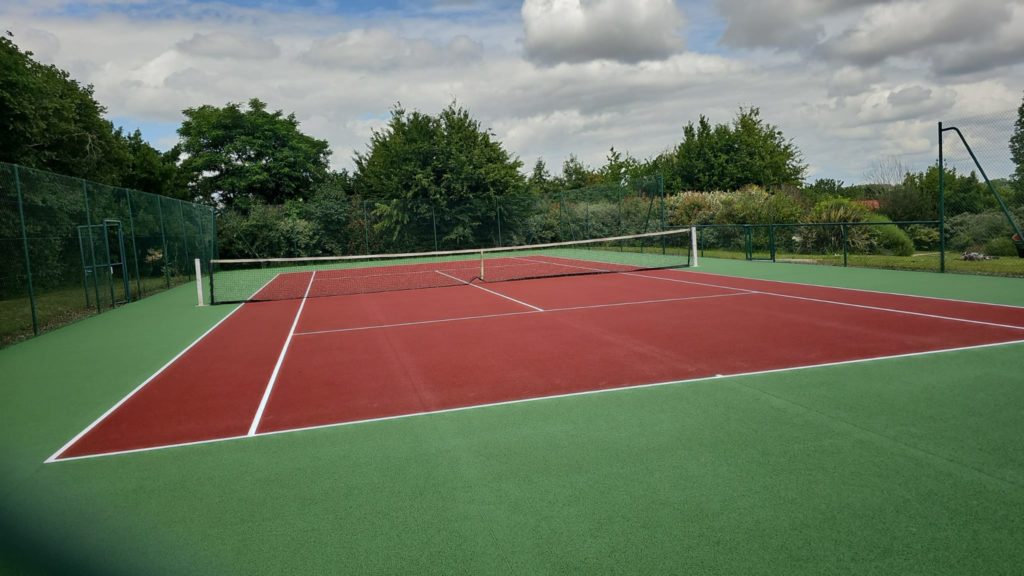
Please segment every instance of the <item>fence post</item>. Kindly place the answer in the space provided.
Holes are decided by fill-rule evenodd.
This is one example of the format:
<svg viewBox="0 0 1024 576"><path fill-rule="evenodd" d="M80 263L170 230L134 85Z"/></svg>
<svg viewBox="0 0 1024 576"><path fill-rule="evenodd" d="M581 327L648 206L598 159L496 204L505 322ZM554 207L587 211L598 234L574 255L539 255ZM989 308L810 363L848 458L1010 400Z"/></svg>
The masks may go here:
<svg viewBox="0 0 1024 576"><path fill-rule="evenodd" d="M123 189L125 193L128 211L129 219L130 232L132 244L132 260L134 264L137 290L137 299L142 299L142 290L138 259L138 250L135 236L133 210L131 200L131 190L127 189Z"/></svg>
<svg viewBox="0 0 1024 576"><path fill-rule="evenodd" d="M939 241L940 253L940 273L945 273L945 225L944 176L943 122L938 122L938 138L939 154L938 158L939 170L939 226L940 237Z"/></svg>
<svg viewBox="0 0 1024 576"><path fill-rule="evenodd" d="M364 231L365 246L365 250L364 254L368 255L370 254L369 237L369 224L368 215L366 207L366 202L364 199L361 203L363 215Z"/></svg>
<svg viewBox="0 0 1024 576"><path fill-rule="evenodd" d="M186 226L186 224L183 213L183 206L184 202L180 200L177 200L179 208L179 215L181 222L181 228L182 232L181 241L185 256L185 261L184 259L187 279L193 275L188 265L191 261L188 249L188 236Z"/></svg>
<svg viewBox="0 0 1024 576"><path fill-rule="evenodd" d="M437 234L436 217L436 212L433 203L430 204L431 210L433 237L434 250L437 251L439 250Z"/></svg>
<svg viewBox="0 0 1024 576"><path fill-rule="evenodd" d="M23 199L20 180L19 167L15 164L13 167L19 214L26 273L31 312L32 326L34 335L39 335L39 330L37 313L32 276L29 247L23 204Z"/></svg>
<svg viewBox="0 0 1024 576"><path fill-rule="evenodd" d="M848 266L848 233L846 224L841 224L841 233L843 248L843 266L846 267Z"/></svg>
<svg viewBox="0 0 1024 576"><path fill-rule="evenodd" d="M661 199L661 231L666 230L666 200L663 175L659 174L657 177L658 188L658 192Z"/></svg>
<svg viewBox="0 0 1024 576"><path fill-rule="evenodd" d="M500 248L503 244L502 238L501 223L501 212L499 200L495 196L495 208L497 225L498 239L498 245Z"/></svg>
<svg viewBox="0 0 1024 576"><path fill-rule="evenodd" d="M86 216L87 228L89 235L91 262L92 277L94 282L94 288L97 310L98 313L102 312L101 304L99 296L99 278L96 272L96 265L95 248L93 238L93 230L91 222L91 211L88 199L88 186L87 181L81 179Z"/></svg>
<svg viewBox="0 0 1024 576"><path fill-rule="evenodd" d="M160 222L162 244L163 250L163 267L164 271L166 288L170 288L169 264L169 254L167 246L165 227L162 205L162 197L156 195L158 207L158 214Z"/></svg>

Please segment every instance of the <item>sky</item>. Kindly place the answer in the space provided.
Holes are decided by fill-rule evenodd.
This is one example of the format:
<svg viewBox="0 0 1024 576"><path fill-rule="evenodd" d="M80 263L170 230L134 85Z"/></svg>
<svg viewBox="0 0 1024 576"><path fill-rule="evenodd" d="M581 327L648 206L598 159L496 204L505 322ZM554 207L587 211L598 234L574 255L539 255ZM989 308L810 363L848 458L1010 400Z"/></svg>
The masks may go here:
<svg viewBox="0 0 1024 576"><path fill-rule="evenodd" d="M137 129L159 150L173 147L185 108L259 99L298 118L302 131L330 143L334 169L353 168L353 153L365 150L373 130L383 127L395 105L432 114L456 100L530 169L541 157L555 175L571 153L593 168L602 165L611 147L642 160L670 149L682 139L682 127L704 115L716 123L729 122L741 107L759 107L762 117L795 142L809 168L808 179L835 178L849 184L863 182L893 162L916 170L936 161L937 121L986 124L979 149L1002 157L991 161L993 178L1007 172L1005 145L1024 92L1024 0L524 0L408 0L331 2L326 0L7 0L0 8L0 27L13 33L15 42L41 61L58 65L83 83L91 84L115 125Z"/></svg>

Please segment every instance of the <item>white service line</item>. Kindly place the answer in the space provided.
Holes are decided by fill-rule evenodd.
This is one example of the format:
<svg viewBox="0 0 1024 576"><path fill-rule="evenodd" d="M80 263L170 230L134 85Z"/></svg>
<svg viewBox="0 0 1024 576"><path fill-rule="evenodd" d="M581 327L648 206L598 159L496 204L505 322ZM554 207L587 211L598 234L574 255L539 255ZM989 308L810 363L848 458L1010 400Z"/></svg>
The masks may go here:
<svg viewBox="0 0 1024 576"><path fill-rule="evenodd" d="M439 274L455 280L467 285L490 293L534 310L543 313L544 309L500 293L466 281L438 270L434 270Z"/></svg>
<svg viewBox="0 0 1024 576"><path fill-rule="evenodd" d="M303 309L316 276L316 271L314 270L308 285L294 319L285 342L281 350L279 357L271 375L260 403L248 432L248 436L255 435L259 424L278 376L291 341L293 337Z"/></svg>
<svg viewBox="0 0 1024 576"><path fill-rule="evenodd" d="M708 283L634 273L622 273L626 275L665 281L735 290L748 293L835 305L886 312L943 320L1019 330L1024 330L1024 326L1012 325L976 320L897 309L808 297L765 291L740 288Z"/></svg>
<svg viewBox="0 0 1024 576"><path fill-rule="evenodd" d="M744 291L722 294L668 298L649 300L575 306L559 308L479 315L446 318L387 324L362 326L321 330L297 333L296 336L305 336L381 329L454 322L472 320L536 314L541 311L547 313L639 305L684 301L724 297L750 295Z"/></svg>

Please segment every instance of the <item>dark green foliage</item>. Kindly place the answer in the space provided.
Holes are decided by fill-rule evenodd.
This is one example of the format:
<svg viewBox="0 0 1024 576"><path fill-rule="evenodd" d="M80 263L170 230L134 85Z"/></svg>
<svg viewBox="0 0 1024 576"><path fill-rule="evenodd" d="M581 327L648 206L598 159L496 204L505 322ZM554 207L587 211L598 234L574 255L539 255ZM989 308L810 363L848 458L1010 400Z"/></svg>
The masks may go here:
<svg viewBox="0 0 1024 576"><path fill-rule="evenodd" d="M879 199L880 211L894 221L934 220L938 218L937 194L913 184L913 180L908 177L909 184L882 187Z"/></svg>
<svg viewBox="0 0 1024 576"><path fill-rule="evenodd" d="M821 178L815 180L811 185L803 188L800 193L801 199L812 206L826 198L833 197L846 197L843 181L825 178Z"/></svg>
<svg viewBox="0 0 1024 576"><path fill-rule="evenodd" d="M255 98L248 101L248 109L244 110L240 104L230 103L223 107L205 105L183 111L186 119L178 131L181 141L175 150L186 157L181 163L183 177L193 197L211 204L229 207L241 199L259 200L269 204L278 204L290 199L302 198L327 177L330 148L326 141L316 139L302 133L294 114L285 115L282 111L269 112L265 103Z"/></svg>
<svg viewBox="0 0 1024 576"><path fill-rule="evenodd" d="M939 248L939 233L936 226L914 224L907 226L906 231L912 242L914 247L918 250L934 250Z"/></svg>
<svg viewBox="0 0 1024 576"><path fill-rule="evenodd" d="M915 246L909 235L897 225L873 225L865 227L872 242L868 253L898 256L911 256L914 252ZM874 213L867 218L867 222L879 223L890 222L890 218Z"/></svg>
<svg viewBox="0 0 1024 576"><path fill-rule="evenodd" d="M386 235L396 249L422 247L433 235L435 225L443 246L452 248L496 244L498 240L497 213L500 204L503 218L512 228L528 216L526 179L519 171L523 163L506 151L499 142L461 107L453 102L436 116L396 107L387 126L373 134L367 151L355 155L354 187L358 194L373 201L374 225L377 231Z"/></svg>
<svg viewBox="0 0 1024 576"><path fill-rule="evenodd" d="M127 162L120 181L120 186L188 200L188 191L181 179L177 164L177 154L173 151L166 153L161 153L144 141L140 131L137 130L123 139L127 154Z"/></svg>
<svg viewBox="0 0 1024 576"><path fill-rule="evenodd" d="M559 180L562 190L571 190L580 189L601 183L601 177L599 174L583 164L575 155L571 155L563 162L562 171L562 175Z"/></svg>
<svg viewBox="0 0 1024 576"><path fill-rule="evenodd" d="M791 140L787 140L779 129L761 119L759 108L741 109L731 124L713 125L702 115L696 125L689 123L684 128L683 140L663 163L666 169L666 184L670 190L735 190L747 185L756 185L767 188L785 185L798 185L802 182L806 169L799 150Z"/></svg>
<svg viewBox="0 0 1024 576"><path fill-rule="evenodd" d="M1011 178L1011 182L1019 198L1024 199L1024 97L1017 111L1017 117L1014 126L1014 130L1009 143L1009 147L1011 154L1011 158L1015 166L1015 171Z"/></svg>
<svg viewBox="0 0 1024 576"><path fill-rule="evenodd" d="M964 213L950 217L947 221L947 245L949 249L957 251L985 251L985 244L993 240L1004 237L1008 239L1013 233L1007 221L1005 216L1001 210L991 210L978 214ZM1015 218L1020 219L1024 214L1015 214Z"/></svg>
<svg viewBox="0 0 1024 576"><path fill-rule="evenodd" d="M0 37L0 160L113 185L127 187L167 195L181 197L175 174L176 170L172 159L166 159L142 139L138 131L126 136L103 117L107 110L93 98L93 87L80 84L65 71L51 65L44 65L34 60L31 52L22 52L10 38Z"/></svg>

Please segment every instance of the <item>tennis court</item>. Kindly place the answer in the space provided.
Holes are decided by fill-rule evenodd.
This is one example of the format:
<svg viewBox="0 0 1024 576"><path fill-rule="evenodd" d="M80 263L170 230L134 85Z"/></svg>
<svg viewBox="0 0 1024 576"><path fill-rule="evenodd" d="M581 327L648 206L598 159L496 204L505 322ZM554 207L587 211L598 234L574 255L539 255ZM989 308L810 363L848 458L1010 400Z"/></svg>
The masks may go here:
<svg viewBox="0 0 1024 576"><path fill-rule="evenodd" d="M264 273L241 305L50 457L49 462L212 442L626 388L654 386L1020 342L1024 342L1024 308L723 276L685 268L690 256L665 248L665 237L645 238L646 250L626 251L620 241L495 253L485 264L472 252L422 259L412 257L368 265L304 269L289 261Z"/></svg>
<svg viewBox="0 0 1024 576"><path fill-rule="evenodd" d="M428 262L412 257L381 263L285 262L225 269L216 276L213 297L245 303L196 307L196 285L185 285L0 351L1 432L0 567L42 566L41 573L203 573L236 574L337 573L555 574L620 572L710 574L1012 574L1021 566L1024 509L1020 358L1023 303L1020 280L703 259L694 268L678 245L659 243L635 250L544 250L528 254L460 255Z"/></svg>

